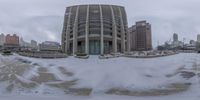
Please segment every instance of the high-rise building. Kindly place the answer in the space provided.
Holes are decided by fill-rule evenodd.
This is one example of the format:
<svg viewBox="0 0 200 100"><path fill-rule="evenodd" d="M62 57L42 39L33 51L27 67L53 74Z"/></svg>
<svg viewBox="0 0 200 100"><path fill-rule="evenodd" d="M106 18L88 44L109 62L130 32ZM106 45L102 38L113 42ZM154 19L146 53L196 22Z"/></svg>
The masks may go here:
<svg viewBox="0 0 200 100"><path fill-rule="evenodd" d="M117 53L119 52L124 53L124 52L129 50L128 35L128 29L127 16L125 10L125 8L121 6L111 5L77 5L75 6L67 7L66 9L63 28L62 37L62 50L66 53L75 55L76 53L97 54L102 54Z"/></svg>
<svg viewBox="0 0 200 100"><path fill-rule="evenodd" d="M3 46L5 42L5 36L2 32L2 34L0 34L0 46Z"/></svg>
<svg viewBox="0 0 200 100"><path fill-rule="evenodd" d="M31 47L33 48L37 48L37 41L33 40L31 40Z"/></svg>
<svg viewBox="0 0 200 100"><path fill-rule="evenodd" d="M178 42L178 35L179 34L175 33L173 35L173 42Z"/></svg>
<svg viewBox="0 0 200 100"><path fill-rule="evenodd" d="M200 44L200 34L198 34L197 37L197 42L199 42Z"/></svg>
<svg viewBox="0 0 200 100"><path fill-rule="evenodd" d="M179 48L184 46L184 38L183 41L179 41L178 38L178 34L176 33L173 34L173 38L172 45L171 43L172 48Z"/></svg>
<svg viewBox="0 0 200 100"><path fill-rule="evenodd" d="M136 51L145 50L151 50L152 48L152 38L151 29L151 25L145 21L140 21L135 23L137 24L135 25L133 25L133 26L129 28L130 38L130 43L131 51L135 51L136 49Z"/></svg>

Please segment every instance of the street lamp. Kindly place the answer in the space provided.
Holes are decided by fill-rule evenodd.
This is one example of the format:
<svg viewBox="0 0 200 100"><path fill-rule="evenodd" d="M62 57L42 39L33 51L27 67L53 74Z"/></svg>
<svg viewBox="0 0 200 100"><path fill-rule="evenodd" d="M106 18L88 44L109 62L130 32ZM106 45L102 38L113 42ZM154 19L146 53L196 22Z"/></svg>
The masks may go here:
<svg viewBox="0 0 200 100"><path fill-rule="evenodd" d="M183 38L183 52L185 48L184 43L186 40L186 38Z"/></svg>

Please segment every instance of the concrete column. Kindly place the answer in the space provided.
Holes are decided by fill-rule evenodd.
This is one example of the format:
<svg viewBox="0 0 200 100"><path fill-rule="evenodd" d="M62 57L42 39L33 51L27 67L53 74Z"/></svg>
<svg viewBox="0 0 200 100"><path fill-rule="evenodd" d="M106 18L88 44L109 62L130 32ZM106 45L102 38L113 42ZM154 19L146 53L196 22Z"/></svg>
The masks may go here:
<svg viewBox="0 0 200 100"><path fill-rule="evenodd" d="M85 53L88 54L89 54L89 42L88 38L89 30L89 6L88 4L87 9L86 21L85 34Z"/></svg>
<svg viewBox="0 0 200 100"><path fill-rule="evenodd" d="M117 53L117 31L116 24L115 17L113 9L114 8L110 5L112 16L112 22L113 36L113 53Z"/></svg>
<svg viewBox="0 0 200 100"><path fill-rule="evenodd" d="M73 54L74 56L77 52L77 37L78 23L78 16L79 12L78 14L79 10L79 6L77 6L75 20L73 30Z"/></svg>
<svg viewBox="0 0 200 100"><path fill-rule="evenodd" d="M66 38L65 43L66 41L66 45L65 48L66 46L65 50L67 51L65 51L68 55L69 47L69 41L70 43L69 39L70 29L70 24L71 14L71 10L72 8L70 6L70 10L68 16L68 17L67 21L68 19L66 32L65 35L66 33Z"/></svg>
<svg viewBox="0 0 200 100"><path fill-rule="evenodd" d="M125 27L127 31L127 37L126 35L127 39L127 52L130 53L131 49L131 42L130 44L131 40L130 41L131 37L129 30L128 32L128 26ZM135 41L134 39L133 41Z"/></svg>
<svg viewBox="0 0 200 100"><path fill-rule="evenodd" d="M67 21L66 16L66 11L64 15L64 20L62 34L62 41L61 39L62 46L61 44L62 48L62 51L66 53L67 53L66 44L66 40L64 36L66 36L67 31L66 33L66 30L68 30L64 28L67 26L66 21ZM66 38L67 38L68 37L66 37Z"/></svg>
<svg viewBox="0 0 200 100"><path fill-rule="evenodd" d="M66 41L65 43L66 40L64 38L64 33L65 35L64 30L64 26L63 24L63 29L61 37L62 37L61 44L62 42L61 47L62 51L66 53ZM0 45L2 45L1 42Z"/></svg>
<svg viewBox="0 0 200 100"><path fill-rule="evenodd" d="M120 21L121 27L120 25L121 29L121 48L123 54L125 51L125 33L124 28L125 30L124 25L123 19L120 7L118 8L119 10L120 17Z"/></svg>
<svg viewBox="0 0 200 100"><path fill-rule="evenodd" d="M104 29L103 24L103 20L102 9L101 5L99 5L100 9L100 13L101 27L101 34L100 38L101 48L101 55L105 54L104 53L104 31L103 27Z"/></svg>

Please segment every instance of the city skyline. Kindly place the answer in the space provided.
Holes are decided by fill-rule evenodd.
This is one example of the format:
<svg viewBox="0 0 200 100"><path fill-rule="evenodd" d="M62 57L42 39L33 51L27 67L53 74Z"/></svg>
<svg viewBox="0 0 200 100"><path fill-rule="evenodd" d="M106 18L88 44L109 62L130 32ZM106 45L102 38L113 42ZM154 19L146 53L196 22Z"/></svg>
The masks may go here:
<svg viewBox="0 0 200 100"><path fill-rule="evenodd" d="M152 26L152 37L154 48L159 40L160 45L161 44L168 40L172 38L173 33L178 33L181 40L185 36L188 43L190 39L196 40L196 36L200 33L200 23L199 15L195 12L198 12L198 5L200 1L196 0L182 0L166 1L154 0L154 2L150 1L146 1L142 0L138 1L134 0L126 0L128 1L120 0L89 0L59 0L61 1L49 0L52 2L49 2L46 0L41 1L37 0L28 0L30 1L22 0L18 0L10 2L10 0L0 0L0 6L2 14L0 15L1 19L0 30L1 33L15 33L20 36L24 37L26 41L35 40L41 42L47 40L61 42L61 37L63 21L64 16L65 8L72 5L87 4L111 4L124 6L127 12L128 21L129 27L133 25L137 21L143 20L147 20ZM14 18L11 17L14 16Z"/></svg>

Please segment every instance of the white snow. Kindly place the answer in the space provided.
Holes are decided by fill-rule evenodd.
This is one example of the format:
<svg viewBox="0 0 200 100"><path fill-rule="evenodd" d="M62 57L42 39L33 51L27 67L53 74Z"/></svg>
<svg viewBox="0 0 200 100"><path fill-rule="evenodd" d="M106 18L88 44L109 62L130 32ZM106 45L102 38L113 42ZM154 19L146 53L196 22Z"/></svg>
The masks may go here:
<svg viewBox="0 0 200 100"><path fill-rule="evenodd" d="M80 59L72 57L65 58L59 59L40 59L24 57L16 55L4 58L3 56L0 56L1 60L6 59L13 60L18 57L25 59L33 63L37 63L41 66L46 68L52 73L60 80L65 80L78 79L77 84L73 87L88 88L92 88L93 95L86 97L66 95L57 94L49 95L44 95L40 94L39 96L33 96L37 94L13 95L8 95L0 94L0 100L37 100L35 99L42 100L56 100L54 99L62 100L66 100L66 98L70 100L134 100L170 100L168 99L177 100L198 100L200 97L200 85L199 80L197 76L187 80L183 78L179 75L175 75L174 77L165 77L168 75L176 73L180 68L184 68L184 70L191 70L194 63L200 66L200 55L192 53L183 53L179 54L165 57L153 58L143 59L145 58L127 58L123 57L108 59L98 59L98 56L92 56L88 59ZM192 82L193 84L191 88L187 91L183 93L174 94L174 95L163 96L145 97L140 97L122 96L112 95L96 94L94 93L104 92L109 89L114 88L126 88L130 90L141 90L156 89L171 83L184 83L186 82ZM64 67L69 71L74 73L73 77L69 78L57 70L58 67ZM25 73L24 78L29 79L35 75L37 75L35 68L29 72ZM51 90L44 90L50 88L43 85L38 87L42 92ZM21 81L22 80L20 76ZM0 84L1 87L1 81Z"/></svg>

